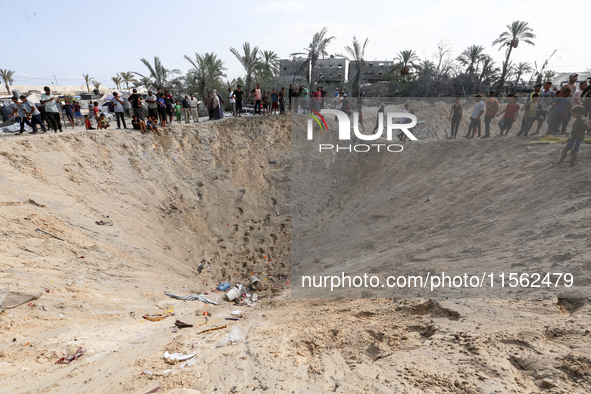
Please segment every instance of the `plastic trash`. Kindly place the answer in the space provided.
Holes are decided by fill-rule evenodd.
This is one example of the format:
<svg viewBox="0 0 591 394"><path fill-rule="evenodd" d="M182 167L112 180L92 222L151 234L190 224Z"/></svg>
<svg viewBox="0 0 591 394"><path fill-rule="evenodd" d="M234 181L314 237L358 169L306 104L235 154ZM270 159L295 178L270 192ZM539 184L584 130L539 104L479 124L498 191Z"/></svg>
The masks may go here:
<svg viewBox="0 0 591 394"><path fill-rule="evenodd" d="M245 337L242 331L236 326L232 326L231 332L229 333L224 337L216 344L215 348L222 347L237 343L243 340L244 340Z"/></svg>
<svg viewBox="0 0 591 394"><path fill-rule="evenodd" d="M240 292L238 288L234 287L227 291L227 292L225 295L225 296L228 301L232 301L239 297L240 296Z"/></svg>
<svg viewBox="0 0 591 394"><path fill-rule="evenodd" d="M167 363L172 364L179 363L177 362L189 360L194 357L195 357L197 353L186 355L182 353L176 353L170 354L167 350L164 355L164 358Z"/></svg>
<svg viewBox="0 0 591 394"><path fill-rule="evenodd" d="M181 364L180 363L180 368L191 367L196 363L196 358L194 358L192 359L187 361Z"/></svg>
<svg viewBox="0 0 591 394"><path fill-rule="evenodd" d="M202 302L211 304L216 305L220 304L209 299L202 294L199 295L195 294L191 294L187 296L180 296L169 292L165 292L165 295L169 296L169 297L181 300L188 301L193 301L198 300Z"/></svg>
<svg viewBox="0 0 591 394"><path fill-rule="evenodd" d="M261 284L260 280L256 276L252 276L250 279L250 285L252 289L257 290L260 288Z"/></svg>
<svg viewBox="0 0 591 394"><path fill-rule="evenodd" d="M229 282L221 282L218 287L217 289L221 291L226 291L230 289L231 285L231 283Z"/></svg>
<svg viewBox="0 0 591 394"><path fill-rule="evenodd" d="M79 358L83 355L85 351L83 347L79 347L75 354L69 356L63 357L58 360L57 360L55 364L68 364L72 361Z"/></svg>

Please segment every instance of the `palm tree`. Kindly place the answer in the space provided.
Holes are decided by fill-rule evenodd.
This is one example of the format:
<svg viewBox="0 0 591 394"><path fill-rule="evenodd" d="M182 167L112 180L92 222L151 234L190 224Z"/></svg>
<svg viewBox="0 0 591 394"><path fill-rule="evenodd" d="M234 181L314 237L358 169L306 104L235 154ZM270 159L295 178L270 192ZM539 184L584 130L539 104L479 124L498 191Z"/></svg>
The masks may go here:
<svg viewBox="0 0 591 394"><path fill-rule="evenodd" d="M93 79L92 83L95 89L99 89L99 88L101 84L101 82L94 80Z"/></svg>
<svg viewBox="0 0 591 394"><path fill-rule="evenodd" d="M329 43L335 38L334 36L326 37L327 33L327 29L325 26L319 33L315 33L310 43L307 48L303 48L305 52L292 53L291 56L307 55L307 60L303 62L302 66L308 63L310 64L310 77L308 80L310 87L310 91L314 91L315 87L314 84L316 68L316 63L321 56L326 56L327 54L326 49Z"/></svg>
<svg viewBox="0 0 591 394"><path fill-rule="evenodd" d="M278 55L273 51L260 51L260 64L256 74L262 78L265 79L271 78L279 75L280 71L280 60Z"/></svg>
<svg viewBox="0 0 591 394"><path fill-rule="evenodd" d="M217 55L212 52L202 55L195 53L195 61L186 55L184 55L185 59L190 62L193 67L193 69L189 71L193 74L187 77L192 77L196 80L198 89L202 96L205 97L206 91L213 88L217 83L221 81L221 78L226 77L224 70L226 70L221 59L217 58Z"/></svg>
<svg viewBox="0 0 591 394"><path fill-rule="evenodd" d="M354 75L352 83L352 92L353 96L359 96L359 87L362 82L363 75L365 74L366 65L365 58L365 50L368 43L368 38L361 44L357 39L355 35L353 38L352 46L346 46L345 49L346 53L350 56L343 55L341 54L337 55L346 58L351 62L354 61L356 65L355 75Z"/></svg>
<svg viewBox="0 0 591 394"><path fill-rule="evenodd" d="M117 90L120 90L120 86L123 80L121 76L118 73L118 75L111 78L111 80L115 83Z"/></svg>
<svg viewBox="0 0 591 394"><path fill-rule="evenodd" d="M87 91L90 92L90 82L91 84L93 82L93 78L88 74L82 74L85 81L85 83L87 87Z"/></svg>
<svg viewBox="0 0 591 394"><path fill-rule="evenodd" d="M548 70L543 73L544 79L544 81L552 81L556 75L557 74L555 71L551 70Z"/></svg>
<svg viewBox="0 0 591 394"><path fill-rule="evenodd" d="M137 82L133 76L133 73L131 72L120 72L119 74L122 80L122 83L125 83L127 91L128 89L129 91L129 83L135 83Z"/></svg>
<svg viewBox="0 0 591 394"><path fill-rule="evenodd" d="M9 86L14 83L13 74L14 76L14 70L0 69L0 77L5 85L7 92L7 94L11 94L11 92Z"/></svg>
<svg viewBox="0 0 591 394"><path fill-rule="evenodd" d="M423 60L419 63L415 67L419 75L426 78L430 78L434 76L436 72L436 66L434 62L429 60Z"/></svg>
<svg viewBox="0 0 591 394"><path fill-rule="evenodd" d="M246 72L246 92L250 94L250 87L252 80L253 75L255 74L257 69L260 69L262 63L261 60L258 46L251 48L249 43L245 42L243 45L244 54L242 55L239 51L232 47L229 49L240 62L244 68Z"/></svg>
<svg viewBox="0 0 591 394"><path fill-rule="evenodd" d="M416 62L418 62L419 58L416 54L414 50L403 50L399 52L394 60L396 62L392 70L395 72L399 72L402 76L404 81L409 73L410 75L411 70L417 66Z"/></svg>
<svg viewBox="0 0 591 394"><path fill-rule="evenodd" d="M523 41L531 45L535 45L532 40L536 37L531 28L529 27L527 22L521 21L515 21L506 26L508 30L500 34L498 38L493 41L492 46L499 45L499 50L506 46L508 47L506 51L506 57L499 83L497 87L497 95L501 95L505 81L507 72L506 65L508 65L512 50L518 46L519 41Z"/></svg>
<svg viewBox="0 0 591 394"><path fill-rule="evenodd" d="M154 65L150 64L148 60L141 58L142 63L147 67L149 71L149 75L144 75L137 72L132 73L141 77L147 77L151 79L156 87L164 88L168 88L176 86L180 83L178 76L174 76L180 74L180 69L175 69L169 70L163 66L158 56L154 57Z"/></svg>
<svg viewBox="0 0 591 394"><path fill-rule="evenodd" d="M530 73L534 70L529 62L519 62L515 70L516 78L515 83L513 87L513 93L515 93L515 90L517 86L518 85L522 75L526 73Z"/></svg>
<svg viewBox="0 0 591 394"><path fill-rule="evenodd" d="M152 85L151 79L148 77L140 77L140 78L136 80L136 79L133 80L134 86L135 88L142 86L146 88L146 89L150 89L150 88Z"/></svg>
<svg viewBox="0 0 591 394"><path fill-rule="evenodd" d="M494 61L491 56L484 54L481 58L482 66L482 70L480 74L479 81L481 82L485 81L490 82L497 79L501 70L497 66L496 68Z"/></svg>
<svg viewBox="0 0 591 394"><path fill-rule="evenodd" d="M478 67L479 63L483 60L484 52L484 47L479 45L472 45L467 48L458 56L456 60L466 67L466 73L471 74L476 74L478 71Z"/></svg>

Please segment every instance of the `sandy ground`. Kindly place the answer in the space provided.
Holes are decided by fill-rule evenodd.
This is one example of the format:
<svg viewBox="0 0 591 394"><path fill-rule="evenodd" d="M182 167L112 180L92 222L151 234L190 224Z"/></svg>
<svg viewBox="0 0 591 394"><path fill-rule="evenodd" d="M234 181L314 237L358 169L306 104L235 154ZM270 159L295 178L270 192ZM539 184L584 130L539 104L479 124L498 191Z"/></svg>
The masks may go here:
<svg viewBox="0 0 591 394"><path fill-rule="evenodd" d="M254 392L337 393L491 392L589 392L591 388L591 307L587 299L291 299L289 247L291 234L289 124L288 118L249 118L170 127L162 137L141 135L133 131L81 132L33 136L10 136L0 139L0 220L2 268L0 286L22 291L43 292L41 299L0 314L0 392L124 392L145 393L158 387L160 392ZM547 163L558 156L559 145L539 145L525 153L523 141L498 138L488 145L480 141L423 141L400 175L418 188L409 192L434 197L419 226L406 229L423 234L423 247L459 259L454 244L447 250L438 219L466 204L488 218L490 199L502 198L511 188L477 177L486 169L491 177L503 177L503 171L521 165L521 182L531 184L524 198L532 193L557 208L527 236L528 250L535 250L534 257L555 256L563 258L589 261L589 222L588 187L590 155L584 145L577 169L551 168ZM245 283L253 273L264 281L258 303L240 306L224 301L213 289L222 280ZM519 218L526 204L509 204L520 192L514 191L502 207L503 221L499 234ZM170 365L162 358L165 352L198 353L193 366ZM453 187L456 194L474 196L469 202L441 198L447 191L439 185L453 167ZM165 297L165 290L182 295L206 292L219 306ZM244 333L246 339L232 346L213 348L235 325ZM472 244L494 259L493 237L477 238ZM75 352L81 346L87 353L67 366L54 364L61 357ZM446 156L450 163L419 167L414 160ZM474 225L452 226L454 237L473 237ZM507 249L525 247L518 234L508 234ZM162 321L151 322L141 318L143 314L175 313ZM175 319L196 325L173 333ZM226 320L235 310L240 310L239 321ZM200 330L225 325L223 329L200 334ZM63 240L36 233L36 228L51 233ZM372 231L389 231L391 223L379 228L373 225ZM402 226L410 219L402 216L395 226ZM409 257L422 252L405 247ZM204 259L203 273L196 271ZM477 199L484 192L489 199ZM113 226L95 224L101 220ZM379 250L393 246L386 242Z"/></svg>

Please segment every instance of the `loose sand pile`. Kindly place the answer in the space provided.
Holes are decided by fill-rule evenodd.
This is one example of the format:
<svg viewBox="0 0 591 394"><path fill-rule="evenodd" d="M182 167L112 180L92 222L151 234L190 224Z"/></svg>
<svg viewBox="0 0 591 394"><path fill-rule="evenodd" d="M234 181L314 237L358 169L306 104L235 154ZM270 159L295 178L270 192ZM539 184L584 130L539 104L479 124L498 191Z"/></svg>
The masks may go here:
<svg viewBox="0 0 591 394"><path fill-rule="evenodd" d="M0 151L0 219L2 271L0 286L15 290L45 293L36 302L0 313L0 392L147 392L160 386L159 393L191 388L201 393L284 392L306 393L407 392L589 392L591 388L591 305L584 299L517 300L513 299L469 299L447 300L408 299L310 300L290 298L290 242L291 236L289 119L279 117L231 119L188 126L173 125L162 137L144 136L132 131L85 132L3 139ZM559 264L589 259L591 210L585 181L590 175L588 147L582 147L578 169L551 168L548 162L558 156L559 145L538 145L524 152L525 142L501 139L484 143L479 141L415 142L395 181L401 187L400 210L418 202L425 205L412 224L408 216L394 216L385 223L373 220L368 229L376 235L398 227L402 238L395 239L405 260L425 252L462 261L463 240L470 238L473 248L494 261L496 245L515 252L514 259L556 258ZM213 290L221 280L245 283L254 272L265 285L254 306L234 306ZM534 205L543 202L547 213L537 228L500 237ZM162 358L165 352L197 353L193 366L170 365ZM494 214L500 217L495 236L474 235L475 225ZM169 298L164 291L182 295L206 293L218 306ZM236 325L246 338L233 346L213 348ZM54 363L64 355L73 355L82 346L86 354L67 365ZM142 314L175 314L155 323L142 319ZM195 325L173 333L175 319ZM422 247L413 249L407 239L420 237ZM491 213L490 204L500 198L504 205ZM394 247L392 240L376 246L380 251ZM200 330L224 325L228 328L199 334ZM461 220L454 216L460 211L471 212ZM201 274L197 266L205 260Z"/></svg>

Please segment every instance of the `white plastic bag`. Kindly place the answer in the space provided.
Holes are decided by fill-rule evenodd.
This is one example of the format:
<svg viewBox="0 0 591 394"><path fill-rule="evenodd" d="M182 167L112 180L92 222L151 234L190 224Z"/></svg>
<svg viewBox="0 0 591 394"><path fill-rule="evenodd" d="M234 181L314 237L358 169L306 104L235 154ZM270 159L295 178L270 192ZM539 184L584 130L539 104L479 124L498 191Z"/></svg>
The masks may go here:
<svg viewBox="0 0 591 394"><path fill-rule="evenodd" d="M229 333L224 337L216 344L215 348L227 346L231 344L237 343L241 341L245 338L244 333L236 326L232 326L231 332Z"/></svg>

